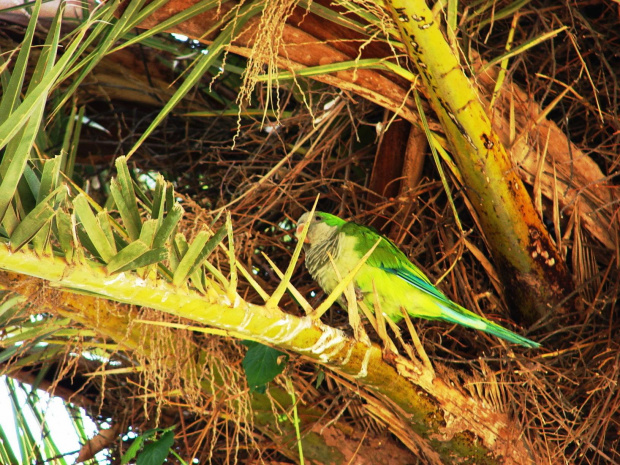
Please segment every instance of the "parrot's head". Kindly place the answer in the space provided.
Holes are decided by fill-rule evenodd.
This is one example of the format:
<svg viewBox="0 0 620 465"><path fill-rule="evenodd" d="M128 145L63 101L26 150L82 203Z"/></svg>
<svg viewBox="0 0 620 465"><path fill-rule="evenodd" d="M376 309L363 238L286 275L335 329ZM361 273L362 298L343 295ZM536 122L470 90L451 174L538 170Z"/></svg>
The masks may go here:
<svg viewBox="0 0 620 465"><path fill-rule="evenodd" d="M310 222L304 243L310 245L311 247L325 241L330 240L334 233L345 221L331 214L323 212L315 211L311 218L309 211L305 213L299 218L296 229L296 237L300 235L306 223Z"/></svg>

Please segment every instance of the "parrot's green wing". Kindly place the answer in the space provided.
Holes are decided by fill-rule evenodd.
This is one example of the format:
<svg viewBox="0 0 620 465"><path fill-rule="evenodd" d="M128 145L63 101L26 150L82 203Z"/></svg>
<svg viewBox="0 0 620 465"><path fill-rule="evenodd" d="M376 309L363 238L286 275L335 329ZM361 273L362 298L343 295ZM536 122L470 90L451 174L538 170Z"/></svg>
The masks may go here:
<svg viewBox="0 0 620 465"><path fill-rule="evenodd" d="M418 289L433 296L443 302L452 304L453 302L444 295L440 290L436 288L420 270L412 264L403 252L393 243L388 239L369 228L355 223L350 222L343 225L341 230L344 234L356 236L358 240L356 250L361 256L365 255L370 248L381 238L382 239L366 263L371 266L381 269L386 272L396 275Z"/></svg>

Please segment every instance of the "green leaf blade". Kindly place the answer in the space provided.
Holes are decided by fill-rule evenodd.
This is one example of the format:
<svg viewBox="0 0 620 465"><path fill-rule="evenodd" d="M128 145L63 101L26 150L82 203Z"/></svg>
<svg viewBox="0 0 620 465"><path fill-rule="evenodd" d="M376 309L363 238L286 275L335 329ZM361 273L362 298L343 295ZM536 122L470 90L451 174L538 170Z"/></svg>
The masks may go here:
<svg viewBox="0 0 620 465"><path fill-rule="evenodd" d="M145 446L142 452L137 458L136 465L159 465L163 464L170 451L174 441L174 435L173 431L167 431L160 439Z"/></svg>
<svg viewBox="0 0 620 465"><path fill-rule="evenodd" d="M252 341L244 341L243 343L248 349L242 363L245 372L248 385L252 391L263 388L284 370L288 358L287 354L271 347Z"/></svg>

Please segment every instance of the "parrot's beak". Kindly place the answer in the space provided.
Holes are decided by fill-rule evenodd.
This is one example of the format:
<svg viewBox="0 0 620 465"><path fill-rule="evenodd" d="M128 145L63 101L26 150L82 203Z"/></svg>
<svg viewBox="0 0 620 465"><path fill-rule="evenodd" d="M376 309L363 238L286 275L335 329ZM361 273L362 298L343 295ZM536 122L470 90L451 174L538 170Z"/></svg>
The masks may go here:
<svg viewBox="0 0 620 465"><path fill-rule="evenodd" d="M305 224L306 223L299 223L296 228L296 236L299 237L304 228ZM310 242L306 233L306 236L303 242L309 244Z"/></svg>

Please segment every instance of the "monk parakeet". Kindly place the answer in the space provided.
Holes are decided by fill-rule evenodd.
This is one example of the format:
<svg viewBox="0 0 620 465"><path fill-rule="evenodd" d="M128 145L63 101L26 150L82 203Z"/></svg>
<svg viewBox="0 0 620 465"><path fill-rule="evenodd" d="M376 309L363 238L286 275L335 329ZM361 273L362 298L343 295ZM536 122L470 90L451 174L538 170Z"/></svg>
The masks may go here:
<svg viewBox="0 0 620 465"><path fill-rule="evenodd" d="M472 312L453 302L431 283L429 279L417 268L395 244L372 229L352 222L347 222L336 216L322 212L315 212L311 219L308 211L300 217L296 229L298 236L306 223L310 221L304 245L306 267L312 276L326 293L330 294L339 282L338 275L343 278L357 265L365 254L381 239L379 244L355 276L353 281L356 294L369 308L374 310L374 298L373 283L376 288L381 310L392 321L397 322L403 318L401 308L405 309L410 316L454 323L483 331L517 344L531 348L539 347L539 344L519 335Z"/></svg>

